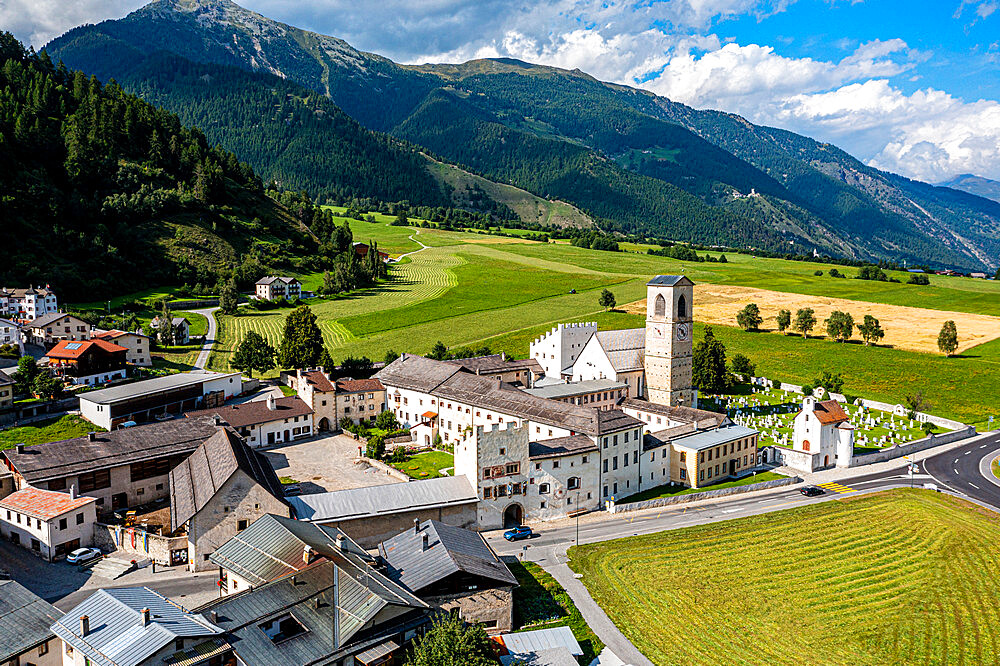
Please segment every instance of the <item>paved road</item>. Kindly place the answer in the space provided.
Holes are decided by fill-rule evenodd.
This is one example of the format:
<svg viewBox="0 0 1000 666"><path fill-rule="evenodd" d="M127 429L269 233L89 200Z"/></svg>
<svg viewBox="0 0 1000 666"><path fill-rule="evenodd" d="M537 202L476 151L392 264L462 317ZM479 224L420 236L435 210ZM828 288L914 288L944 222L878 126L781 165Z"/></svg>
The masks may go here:
<svg viewBox="0 0 1000 666"><path fill-rule="evenodd" d="M927 459L924 464L926 472L933 476L937 482L953 491L1000 509L1000 486L987 475L991 475L988 467L989 463L1000 451L1000 432L996 432L987 437L963 446Z"/></svg>
<svg viewBox="0 0 1000 666"><path fill-rule="evenodd" d="M219 307L213 307L213 308L190 310L191 312L205 316L207 320L207 327L204 344L194 364L195 369L205 369L207 365L211 350L216 341L217 329L217 323L213 314Z"/></svg>

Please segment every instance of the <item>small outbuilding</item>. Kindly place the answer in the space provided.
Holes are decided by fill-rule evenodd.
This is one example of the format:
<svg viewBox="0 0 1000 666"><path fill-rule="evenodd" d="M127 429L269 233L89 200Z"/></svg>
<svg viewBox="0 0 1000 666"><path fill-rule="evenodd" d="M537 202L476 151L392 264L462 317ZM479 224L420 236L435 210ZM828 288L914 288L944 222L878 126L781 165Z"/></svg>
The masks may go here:
<svg viewBox="0 0 1000 666"><path fill-rule="evenodd" d="M76 497L73 487L68 493L28 487L9 495L0 502L0 536L15 544L28 548L50 562L79 548L91 546L96 515L96 497Z"/></svg>

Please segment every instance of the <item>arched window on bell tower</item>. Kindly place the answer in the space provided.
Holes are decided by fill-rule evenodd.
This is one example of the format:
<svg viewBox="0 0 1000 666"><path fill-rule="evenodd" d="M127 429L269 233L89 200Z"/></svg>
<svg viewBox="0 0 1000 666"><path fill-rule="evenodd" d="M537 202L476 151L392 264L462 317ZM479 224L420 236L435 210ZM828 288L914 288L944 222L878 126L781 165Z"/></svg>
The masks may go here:
<svg viewBox="0 0 1000 666"><path fill-rule="evenodd" d="M687 309L685 296L683 294L678 298L677 309L677 316L680 320L687 317Z"/></svg>
<svg viewBox="0 0 1000 666"><path fill-rule="evenodd" d="M665 300L662 294L658 294L654 302L654 316L659 317L665 317L665 309L666 307Z"/></svg>

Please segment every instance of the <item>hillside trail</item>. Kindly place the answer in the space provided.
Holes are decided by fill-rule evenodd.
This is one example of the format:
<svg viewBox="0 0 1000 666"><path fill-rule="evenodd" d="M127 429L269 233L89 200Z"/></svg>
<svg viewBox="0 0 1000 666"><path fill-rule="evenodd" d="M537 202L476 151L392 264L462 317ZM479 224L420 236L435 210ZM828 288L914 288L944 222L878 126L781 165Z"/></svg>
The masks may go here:
<svg viewBox="0 0 1000 666"><path fill-rule="evenodd" d="M397 258L397 261L403 258L423 251L431 247L426 245L414 236L421 234L419 227L414 234L411 234L408 238L416 243L421 246L420 249L402 254Z"/></svg>

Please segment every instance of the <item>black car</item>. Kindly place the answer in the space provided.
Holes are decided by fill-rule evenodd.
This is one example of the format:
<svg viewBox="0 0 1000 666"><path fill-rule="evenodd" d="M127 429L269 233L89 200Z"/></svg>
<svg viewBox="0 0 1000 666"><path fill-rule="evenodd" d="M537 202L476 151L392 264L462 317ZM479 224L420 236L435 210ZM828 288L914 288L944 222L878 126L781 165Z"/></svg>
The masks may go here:
<svg viewBox="0 0 1000 666"><path fill-rule="evenodd" d="M806 486L799 490L801 494L807 497L812 497L824 494L825 491L821 488L814 486Z"/></svg>

